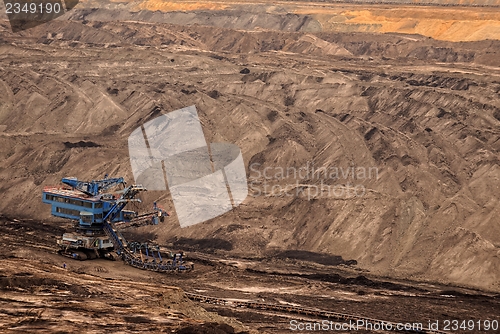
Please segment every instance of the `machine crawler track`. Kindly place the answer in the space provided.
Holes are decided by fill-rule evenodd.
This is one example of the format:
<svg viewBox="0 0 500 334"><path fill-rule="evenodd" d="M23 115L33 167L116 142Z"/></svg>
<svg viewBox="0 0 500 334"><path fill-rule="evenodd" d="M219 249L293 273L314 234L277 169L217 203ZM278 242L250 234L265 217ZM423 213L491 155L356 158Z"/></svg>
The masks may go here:
<svg viewBox="0 0 500 334"><path fill-rule="evenodd" d="M58 253L63 256L73 259L83 261L88 259L87 255L82 251L70 250L66 251L62 250L59 250Z"/></svg>
<svg viewBox="0 0 500 334"><path fill-rule="evenodd" d="M57 252L61 255L72 259L83 261L86 260L96 259L100 256L94 252L96 251L88 250L76 250L72 249L64 250L62 249Z"/></svg>

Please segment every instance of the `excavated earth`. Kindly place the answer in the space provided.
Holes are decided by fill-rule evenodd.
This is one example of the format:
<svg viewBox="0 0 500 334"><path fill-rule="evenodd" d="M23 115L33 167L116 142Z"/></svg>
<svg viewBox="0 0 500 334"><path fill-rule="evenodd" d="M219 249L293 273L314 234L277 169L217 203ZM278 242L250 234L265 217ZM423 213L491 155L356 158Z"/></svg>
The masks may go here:
<svg viewBox="0 0 500 334"><path fill-rule="evenodd" d="M104 21L114 20L143 21L191 25L195 24L247 30L278 30L312 32L357 32L418 34L440 40L453 41L479 41L489 39L500 39L500 0L372 0L324 1L298 1L288 0L271 2L263 0L246 1L238 0L201 1L183 0L174 1L152 0L102 0L98 2L90 0L82 0L70 16L74 18Z"/></svg>
<svg viewBox="0 0 500 334"><path fill-rule="evenodd" d="M22 326L58 327L57 317L67 311L59 303L71 301L79 305L64 326L84 325L97 332L114 322L123 331L150 328L180 330L191 320L204 322L202 331L231 331L212 324L225 322L237 331L258 330L280 331L284 328L283 318L261 312L242 312L213 306L219 313L239 320L185 313L195 305L188 301L171 314L158 296L171 293L185 301L181 291L159 285L160 281L193 292L314 306L395 321L425 321L450 317L479 319L500 314L497 295L500 290L500 41L491 39L466 42L440 41L421 35L303 30L292 15L270 15L267 28L196 23L186 25L157 18L165 12L130 12L126 1L91 9L85 2L66 18L13 34L7 21L0 21L0 213L10 217L2 220L2 304L4 329ZM126 229L128 239L152 240L171 249L183 249L198 255L200 271L181 277L166 277L130 269L119 262L71 263L66 271L60 269L63 259L54 254L55 238L70 226L65 222L50 220L50 208L40 202L43 186L58 184L63 176L76 176L81 179L98 179L106 174L123 176L133 183L126 138L143 123L160 115L192 104L197 107L207 142L230 142L241 147L249 181L249 197L234 210L202 224L180 229L169 192L150 191L143 196L143 209L156 201L173 214L161 225ZM313 175L279 174L280 169L306 170L312 166L316 170L336 168L356 172L334 178L321 173ZM201 8L204 16L228 14ZM23 310L15 314L13 303L26 303ZM353 195L346 190L349 185L365 191ZM147 320L126 319L138 311ZM479 7L494 14L493 7ZM41 314L41 305L51 305ZM398 286L389 290L387 282ZM333 188L344 192L328 193Z"/></svg>
<svg viewBox="0 0 500 334"><path fill-rule="evenodd" d="M439 321L442 330L446 320L497 320L500 307L500 295L446 285L418 283L414 281L375 277L368 272L347 264L340 257L322 255L309 252L283 252L271 258L234 258L204 246L197 252L187 252L187 258L195 263L195 271L179 274L166 274L144 271L129 267L120 261L113 262L108 260L74 261L56 254L53 247L55 236L68 227L55 222L29 219L21 220L0 216L1 247L0 264L0 333L100 333L104 332L123 333L150 332L154 333L211 334L240 333L291 333L290 321L317 323L325 319L300 314L243 308L212 304L199 304L188 299L184 291L214 297L236 300L308 307L406 324L422 324L425 328L429 322ZM130 230L127 236L140 239L145 236ZM454 333L486 333L476 330L450 331ZM377 331L381 333L394 333L389 331Z"/></svg>

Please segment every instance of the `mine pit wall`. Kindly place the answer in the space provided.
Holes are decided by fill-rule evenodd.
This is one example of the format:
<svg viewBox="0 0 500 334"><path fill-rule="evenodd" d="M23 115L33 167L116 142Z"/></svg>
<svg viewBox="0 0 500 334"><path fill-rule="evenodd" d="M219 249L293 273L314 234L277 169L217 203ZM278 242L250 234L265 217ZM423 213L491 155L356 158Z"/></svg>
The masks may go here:
<svg viewBox="0 0 500 334"><path fill-rule="evenodd" d="M500 0L447 0L401 1L391 0L313 1L283 1L276 5L270 5L264 1L246 2L222 1L217 3L184 1L168 2L158 0L140 1L102 1L97 6L94 1L83 0L70 12L61 19L96 21L139 21L191 25L195 24L247 30L270 30L316 32L336 32L347 33L358 32L414 34L449 41L463 41L500 40ZM0 19L6 19L4 3L0 1Z"/></svg>
<svg viewBox="0 0 500 334"><path fill-rule="evenodd" d="M371 197L370 202L343 203L318 200L312 206L309 200L299 199L290 205L276 202L270 210L268 202L253 202L255 212L234 211L242 217L224 216L203 235L174 227L172 231L156 231L164 240L172 234L194 238L214 237L233 243L236 251L245 252L242 240L251 240L256 251L274 245L291 249L297 248L333 254L359 260L359 265L382 274L401 275L412 274L425 279L438 280L499 290L498 279L498 193L493 189L498 183L498 166L494 160L487 162L486 155L496 156L491 147L498 147L493 130L498 129L498 84L475 77L467 89L460 82L464 74L438 74L435 78L405 74L384 76L378 74L325 71L320 99L317 87L288 87L308 96L295 96L293 109L310 110L307 120L323 124L329 119L337 132L358 122L360 135L379 153L394 153L395 159L379 154L375 156L397 167L402 177L387 177L381 184L391 189L400 189L407 194L398 200ZM63 143L69 140L63 133L59 141L41 136L46 127L56 132L74 126L75 142L83 139L78 135L107 131L106 117L123 120L138 106L146 106L136 114L146 116L155 105L150 105L159 74L154 64L154 74L142 73L148 80L139 84L114 73L116 64L90 78L76 55L63 59L76 66L62 70L56 57L41 62L32 54L26 61L34 66L54 66L22 72L16 62L1 75L3 96L9 96L16 111L6 130L34 134L30 137L17 139L8 134L1 138L0 152L5 154L8 168L0 169L1 189L15 195L4 199L0 209L39 218L49 212L40 204L38 186L58 183L58 174L68 170L80 171L85 178L110 173L131 177L128 165L123 159L125 152L116 152L115 148L97 149L110 154L95 155L92 167L83 169L87 159L78 149L68 150ZM165 112L194 102L204 110L220 110L251 115L260 132L263 122L268 129L266 102L284 99L281 83L298 82L296 73L251 68L250 75L244 76L227 62L212 64L216 58L201 61L194 57L176 57L172 68L184 60L186 68L201 66L226 67L235 76L217 83L203 77L203 85L195 86L199 92L187 96L171 83L161 87L171 99L165 102ZM409 36L401 42L397 36L340 34L331 38L323 32L322 39L343 45L354 54L380 55L381 50L391 57L399 56L430 61L481 63L488 55L481 53L499 49L498 42L446 43L429 40L415 52L404 51L425 39ZM122 28L95 22L84 24L60 21L39 29L61 29L63 39L89 42L87 51L98 52L100 44L122 40L140 45L139 39L111 33ZM410 109L418 123L427 118L426 129L416 139L434 137L434 147L427 152L420 146L422 161L430 161L444 167L439 172L429 163L427 177L420 176L424 165L403 154L407 147L405 131L410 131L414 124L394 124L388 117ZM247 43L242 51L229 46L237 32L228 30L206 33L207 28L191 26L192 31L205 36L194 39L183 33L172 39L174 45L179 42L176 38L188 41L194 47L205 43L205 50L252 54L264 51ZM395 134L363 129L363 119L372 117L365 106L386 112L378 115L382 130L387 126L404 132L391 142ZM348 89L338 110L328 110L325 96L332 96L328 82L340 82ZM227 99L235 90L239 96L256 97L264 100L260 110L239 101L238 110ZM93 17L97 21L135 14L126 10ZM131 65L123 68L120 72L132 71L130 78L135 81L143 67ZM310 42L310 38L286 46L292 54ZM114 75L119 86L115 95L106 79ZM22 116L26 110L40 115L36 123ZM222 99L207 98L204 89L220 92ZM267 156L275 156L276 144L262 147ZM250 121L231 141L235 142L253 125ZM268 135L278 139L289 132L275 129ZM470 60L467 52L455 50L461 47L474 49L475 56ZM161 83L171 82L178 67L163 78ZM290 231L289 238L281 237L281 223ZM416 180L425 181L421 191L413 191ZM228 45L210 39L219 35L227 38ZM111 123L124 134L131 130L118 123ZM357 117L346 114L351 108L347 103L356 106ZM464 126L456 121L465 114L470 123ZM296 135L307 134L301 127L291 131ZM123 54L109 49L104 53L119 57ZM129 60L142 52L140 48L134 48ZM464 175L459 164L464 165L473 177ZM57 74L57 81L48 75L33 75L44 72ZM465 154L449 147L455 142ZM395 38L395 42L378 41L378 38ZM498 57L493 54L491 62L498 66ZM176 31L170 26L161 36ZM261 32L271 39L276 32ZM464 15L474 11L468 8L459 13ZM57 49L57 42L45 41L53 47ZM35 101L27 108L22 101ZM267 224L268 216L274 216L273 223ZM313 105L306 105L306 101L321 101ZM261 140L267 145L266 135L262 133ZM95 15L104 13L105 9L97 9ZM105 143L108 139L99 138L97 143ZM179 15L159 12L153 15ZM100 58L94 57L91 62L100 63ZM386 43L397 46L384 49ZM471 163L482 162L477 169ZM492 97L492 101L483 100L484 96ZM417 151L413 147L408 154L412 155ZM213 122L223 125L222 118ZM328 113L315 113L316 108ZM242 41L238 34L233 40ZM491 126L485 131L484 122ZM140 64L149 63L146 57ZM282 114L278 119L289 119ZM356 220L356 214L365 218ZM331 119L335 113L338 121ZM9 166L18 167L14 172ZM228 122L228 128L236 126ZM256 217L263 221L252 221Z"/></svg>
<svg viewBox="0 0 500 334"><path fill-rule="evenodd" d="M339 2L335 1L319 2L304 2L286 1L276 5L270 5L264 2L219 2L216 7L213 3L194 2L165 2L153 1L132 2L126 6L122 5L118 6L111 4L89 12L74 11L69 17L76 19L82 19L103 21L116 20L131 20L189 25L195 24L247 30L271 30L317 32L340 32L344 33L359 32L416 34L440 40L459 41L500 40L500 0L458 1L433 0L419 1L355 1ZM92 2L83 1L77 8L84 9L92 8Z"/></svg>

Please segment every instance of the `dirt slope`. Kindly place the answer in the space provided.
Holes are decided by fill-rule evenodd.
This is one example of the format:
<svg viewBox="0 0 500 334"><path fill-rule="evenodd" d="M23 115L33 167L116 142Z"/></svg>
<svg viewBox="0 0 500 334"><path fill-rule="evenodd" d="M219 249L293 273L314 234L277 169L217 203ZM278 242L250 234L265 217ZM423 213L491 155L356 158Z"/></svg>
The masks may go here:
<svg viewBox="0 0 500 334"><path fill-rule="evenodd" d="M75 261L61 256L55 252L52 244L55 233L61 233L65 226L57 223L50 223L32 219L24 221L0 216L0 245L3 249L0 258L0 332L8 334L15 333L67 333L82 332L86 333L119 332L127 333L147 331L151 333L238 333L245 334L256 333L234 319L220 316L204 309L190 300L174 280L174 276L140 270L127 266L121 261L108 261L100 259L93 261ZM176 275L183 282L197 279L203 270L198 269L198 273L190 273L186 275Z"/></svg>
<svg viewBox="0 0 500 334"><path fill-rule="evenodd" d="M242 147L252 194L238 209L212 221L180 230L174 216L163 225L141 231L163 243L171 242L182 248L208 240L213 249L246 256L267 256L281 249L302 249L356 259L359 267L381 274L470 285L499 291L500 261L499 216L500 77L497 42L441 43L420 37L320 33L247 32L197 26L187 27L158 24L56 21L16 35L9 34L7 22L2 23L0 82L0 170L1 212L19 216L48 217L49 209L39 202L42 186L57 183L61 177L74 175L84 179L95 179L107 173L132 178L127 152L127 137L138 125L160 114L193 104L197 105L208 142L230 142ZM316 168L378 167L378 177L336 179L287 175L283 180L265 180L259 173L265 168L304 168L313 161ZM364 185L364 196L330 196L313 192L323 186ZM150 192L144 203L156 200L174 212L168 193ZM275 189L264 189L264 181L270 186L292 186L292 196Z"/></svg>
<svg viewBox="0 0 500 334"><path fill-rule="evenodd" d="M293 31L361 32L417 34L447 41L473 41L490 39L495 40L500 39L500 2L496 0L473 0L463 1L459 0L389 1L372 1L368 0L316 2L284 1L273 3L266 1L201 1L160 1L156 0L140 1L101 1L98 5L95 1L82 0L73 16L84 13L83 8L99 8L86 15L91 20L126 20L158 22L178 24L197 24L239 29L269 29ZM112 15L108 10L114 10Z"/></svg>
<svg viewBox="0 0 500 334"><path fill-rule="evenodd" d="M236 29L257 30L267 29L291 31L318 32L360 32L418 34L440 40L453 41L500 40L500 2L496 0L471 0L375 1L370 0L317 2L313 1L282 1L273 3L261 0L249 2L229 0L200 2L188 0L174 1L149 0L145 1L122 0L118 1L104 0L100 1L82 0L75 9L61 19L74 18L103 21L118 20L155 22L187 25L198 24ZM5 17L4 5L0 2L0 19Z"/></svg>

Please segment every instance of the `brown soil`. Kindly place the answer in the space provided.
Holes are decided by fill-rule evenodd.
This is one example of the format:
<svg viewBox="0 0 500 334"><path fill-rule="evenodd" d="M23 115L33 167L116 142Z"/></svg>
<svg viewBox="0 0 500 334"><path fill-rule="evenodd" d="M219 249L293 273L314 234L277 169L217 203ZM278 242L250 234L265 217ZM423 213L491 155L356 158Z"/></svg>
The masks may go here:
<svg viewBox="0 0 500 334"><path fill-rule="evenodd" d="M73 331L83 325L89 331L179 330L192 325L205 332L230 331L222 322L238 331L288 332L289 315L211 305L212 309L240 320L224 319L187 300L181 290L165 288L164 283L187 291L221 297L299 304L394 321L420 321L454 319L494 319L499 313L500 280L500 41L445 42L418 35L323 31L305 28L320 20L308 15L259 6L245 6L245 15L201 9L186 14L143 11L132 13L124 2L105 2L96 10L84 4L66 17L14 35L5 20L0 23L0 212L10 217L0 223L1 331ZM65 221L50 220L50 208L40 202L43 186L58 184L66 175L91 180L109 174L132 179L126 139L138 126L158 115L195 104L208 142L231 142L241 147L249 179L250 195L237 209L202 224L180 229L169 192L147 192L137 209L150 208L154 200L173 214L162 225L127 229L126 237L143 242L152 239L169 249L187 249L196 262L196 272L183 276L162 276L129 268L116 261L72 262L66 272L61 269L63 259L54 254L55 238L72 226ZM379 173L372 178L340 180L288 176L270 181L258 174L265 168L303 168L314 161L314 168L376 167ZM345 186L348 181L366 188L363 197L333 196L309 192L323 182L328 186ZM467 11L490 15L498 15L496 9L467 7ZM371 18L378 6L367 13L352 13L352 19ZM449 8L427 8L426 15L448 13ZM278 189L298 182L291 197ZM265 182L277 187L260 194ZM410 13L422 14L423 6Z"/></svg>
<svg viewBox="0 0 500 334"><path fill-rule="evenodd" d="M140 124L159 115L192 104L197 106L208 142L231 142L241 147L248 170L250 195L240 207L210 222L184 229L178 226L169 193L149 192L143 199L148 209L155 199L174 215L162 226L140 229L146 239L156 238L158 242L223 251L239 255L266 256L288 250L310 251L356 261L359 267L381 275L467 285L499 291L499 198L500 42L489 41L465 43L440 42L420 37L368 34L310 34L272 31L248 32L210 27L139 23L55 21L18 34L9 33L4 22L0 50L3 66L0 73L0 167L1 211L15 217L49 218L50 209L39 201L43 186L58 184L62 177L75 175L82 179L95 179L107 173L132 180L126 138ZM263 185L263 168L304 168L313 161L315 168L377 167L379 172L361 180L308 177L300 180L292 175ZM316 195L302 185L289 194L270 191L269 186L293 186L298 182L315 187L344 185L348 182L365 187L366 194L360 197Z"/></svg>
<svg viewBox="0 0 500 334"><path fill-rule="evenodd" d="M56 333L113 331L133 332L137 331L187 333L286 333L290 331L290 320L321 321L322 319L302 315L195 303L188 299L182 290L214 297L248 300L277 304L287 303L395 322L423 322L451 319L497 319L500 308L500 295L436 284L422 284L410 281L377 278L352 266L315 263L314 258L307 260L274 257L258 259L244 259L197 252L186 254L195 264L195 272L168 275L138 270L122 263L105 260L75 261L57 255L52 248L54 233L47 232L48 228L59 229L59 224L29 220L13 220L2 216L0 225L3 255L0 261L0 332L5 333L20 333L27 332ZM14 230L27 232L15 234ZM61 268L64 262L68 268Z"/></svg>

